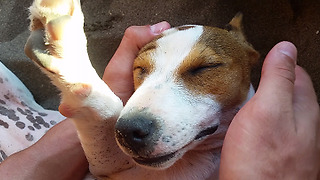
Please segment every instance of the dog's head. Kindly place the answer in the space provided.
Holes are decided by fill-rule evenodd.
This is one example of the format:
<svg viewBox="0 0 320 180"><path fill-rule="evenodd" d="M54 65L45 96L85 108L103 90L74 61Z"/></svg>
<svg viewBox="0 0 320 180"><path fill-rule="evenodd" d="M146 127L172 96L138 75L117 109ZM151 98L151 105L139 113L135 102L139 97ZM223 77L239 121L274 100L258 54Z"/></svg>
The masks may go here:
<svg viewBox="0 0 320 180"><path fill-rule="evenodd" d="M215 133L228 110L232 109L236 110L247 98L250 85L250 72L252 64L258 59L258 54L245 39L241 31L241 15L237 15L229 24L232 29L226 30L217 28L191 25L173 28L166 31L152 42L146 45L140 52L134 63L134 83L136 91L126 104L116 124L116 136L118 144L124 152L132 157L134 161L141 165L161 169L169 167L179 159L187 152L198 146Z"/></svg>

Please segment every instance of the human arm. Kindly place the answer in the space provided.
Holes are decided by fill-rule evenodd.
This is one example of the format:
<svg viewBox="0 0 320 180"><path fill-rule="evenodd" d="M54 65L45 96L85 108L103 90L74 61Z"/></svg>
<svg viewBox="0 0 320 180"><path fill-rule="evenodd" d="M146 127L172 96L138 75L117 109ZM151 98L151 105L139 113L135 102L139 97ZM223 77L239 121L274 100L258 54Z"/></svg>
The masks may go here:
<svg viewBox="0 0 320 180"><path fill-rule="evenodd" d="M220 176L220 180L247 179L288 179L292 180L297 179L316 179L318 175L320 158L320 140L319 127L320 121L319 106L313 86L310 78L307 74L300 66L296 65L297 50L291 43L283 42L276 45L269 53L266 58L263 66L261 80L257 92L254 96L239 112L232 121L227 133L222 150Z"/></svg>

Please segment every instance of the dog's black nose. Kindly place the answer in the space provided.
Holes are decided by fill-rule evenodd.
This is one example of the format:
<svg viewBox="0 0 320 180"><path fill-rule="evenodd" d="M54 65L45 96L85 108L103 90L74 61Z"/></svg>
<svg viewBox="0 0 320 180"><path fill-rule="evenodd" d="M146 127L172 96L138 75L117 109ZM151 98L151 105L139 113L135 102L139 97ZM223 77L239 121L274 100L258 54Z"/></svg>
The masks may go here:
<svg viewBox="0 0 320 180"><path fill-rule="evenodd" d="M142 113L137 113L133 115L127 115L120 118L117 122L115 127L116 137L119 144L126 149L127 153L135 155L142 155L150 151L155 143L159 136L157 132L158 132L156 120L152 116Z"/></svg>

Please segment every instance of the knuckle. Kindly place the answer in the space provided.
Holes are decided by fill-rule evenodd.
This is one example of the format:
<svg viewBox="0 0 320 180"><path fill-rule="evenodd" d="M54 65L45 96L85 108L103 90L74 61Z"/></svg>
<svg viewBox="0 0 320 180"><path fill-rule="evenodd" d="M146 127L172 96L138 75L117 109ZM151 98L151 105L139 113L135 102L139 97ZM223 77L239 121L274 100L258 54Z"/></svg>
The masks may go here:
<svg viewBox="0 0 320 180"><path fill-rule="evenodd" d="M137 26L132 26L128 27L125 31L124 36L125 37L129 39L135 39L137 32Z"/></svg>
<svg viewBox="0 0 320 180"><path fill-rule="evenodd" d="M282 67L278 67L276 72L278 75L278 76L283 78L289 81L290 83L294 84L295 79L295 75L294 70L293 70L289 68Z"/></svg>
<svg viewBox="0 0 320 180"><path fill-rule="evenodd" d="M288 81L294 84L295 78L295 68L296 66L293 60L289 57L283 54L278 54L278 56L277 57L273 57L273 60L269 60L264 63L264 67L262 69L262 76L269 75L274 77L278 77L286 81Z"/></svg>
<svg viewBox="0 0 320 180"><path fill-rule="evenodd" d="M293 83L294 83L295 79L295 68L296 66L293 59L286 55L281 55L283 56L279 58L283 60L276 64L275 69L276 67L276 73L277 71L278 75L288 80Z"/></svg>

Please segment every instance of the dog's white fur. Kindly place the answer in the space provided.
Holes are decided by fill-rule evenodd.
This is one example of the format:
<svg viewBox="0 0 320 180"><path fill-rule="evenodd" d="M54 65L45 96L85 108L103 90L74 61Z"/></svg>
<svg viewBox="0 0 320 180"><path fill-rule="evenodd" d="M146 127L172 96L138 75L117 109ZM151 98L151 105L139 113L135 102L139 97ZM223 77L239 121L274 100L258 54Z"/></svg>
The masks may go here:
<svg viewBox="0 0 320 180"><path fill-rule="evenodd" d="M74 119L83 148L90 165L91 172L99 179L130 179L134 180L151 179L178 179L192 180L207 179L217 179L221 147L226 130L233 117L245 102L252 97L254 92L252 86L245 85L246 94L244 94L240 101L231 107L225 108L220 95L202 93L188 87L179 73L179 69L186 65L185 60L194 54L194 49L199 43L202 36L209 30L202 26L186 26L182 29L174 28L164 32L162 36L153 42L157 46L150 52L145 52L152 67L145 67L153 69L144 78L139 86L124 108L121 101L97 75L91 65L86 50L86 39L82 28L83 22L83 17L80 7L80 1L72 0L53 8L43 6L40 0L35 0L31 8L31 34L26 47L26 53L53 81L62 92L62 111L67 116ZM126 120L127 116L135 116L145 112L153 118L152 122L158 125L154 133L158 136L153 138L149 149L135 150L131 147L124 146L124 138L117 138L117 143L114 137L114 127ZM172 153L176 153L166 160L153 163L147 161L138 165L135 161L158 158ZM200 134L209 127L217 127L216 132L201 136ZM116 129L116 134L121 137L124 133L120 129ZM141 71L139 65L135 71ZM45 42L39 44L45 38Z"/></svg>

